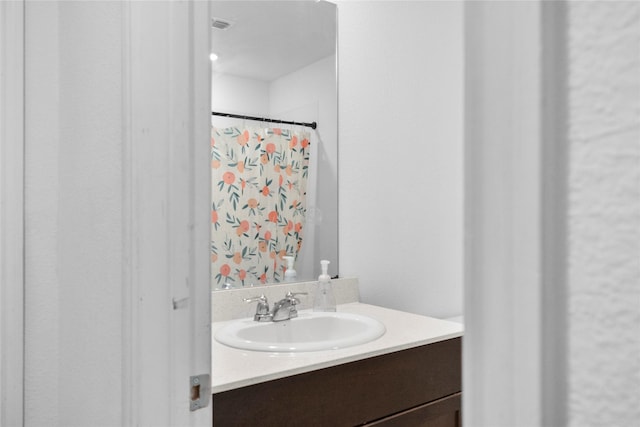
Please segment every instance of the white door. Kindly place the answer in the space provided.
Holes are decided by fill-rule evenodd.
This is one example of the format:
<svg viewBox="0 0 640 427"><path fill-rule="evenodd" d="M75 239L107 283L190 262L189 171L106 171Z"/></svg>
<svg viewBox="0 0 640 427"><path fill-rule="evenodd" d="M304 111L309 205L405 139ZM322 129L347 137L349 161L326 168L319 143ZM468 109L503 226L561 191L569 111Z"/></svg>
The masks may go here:
<svg viewBox="0 0 640 427"><path fill-rule="evenodd" d="M2 398L0 425L44 425L211 426L210 392L208 388L211 363L209 259L209 159L210 85L208 2L191 1L131 2L0 2L2 60L0 124L2 128L1 213L2 250L0 254L1 292ZM24 91L15 70L24 63ZM24 33L24 49L15 38ZM17 46L12 50L3 49L10 42ZM4 249L14 241L13 253ZM4 185L15 177L11 188ZM17 145L4 144L11 138Z"/></svg>
<svg viewBox="0 0 640 427"><path fill-rule="evenodd" d="M130 335L126 337L132 357L127 368L130 396L124 409L132 425L206 426L211 424L210 385L211 357L209 259L209 195L210 103L209 12L208 2L132 2L128 3L129 30L125 63L125 81L130 81L125 110L127 125L124 162L125 209L130 215L130 223L125 225L126 252L130 267L126 275L131 291L129 295Z"/></svg>

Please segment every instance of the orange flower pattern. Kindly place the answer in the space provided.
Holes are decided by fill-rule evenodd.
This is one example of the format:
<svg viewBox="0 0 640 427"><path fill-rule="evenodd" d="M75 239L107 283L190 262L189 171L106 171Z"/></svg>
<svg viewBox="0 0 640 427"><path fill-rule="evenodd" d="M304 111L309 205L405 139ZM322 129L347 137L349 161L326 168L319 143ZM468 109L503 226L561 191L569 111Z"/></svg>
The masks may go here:
<svg viewBox="0 0 640 427"><path fill-rule="evenodd" d="M286 264L282 257L288 255L297 256L301 246L306 213L306 185L308 177L310 133L277 128L228 128L220 129L213 127L211 133L212 197L211 202L211 240L212 284L215 288L227 283L238 287L269 282L277 282L283 280Z"/></svg>

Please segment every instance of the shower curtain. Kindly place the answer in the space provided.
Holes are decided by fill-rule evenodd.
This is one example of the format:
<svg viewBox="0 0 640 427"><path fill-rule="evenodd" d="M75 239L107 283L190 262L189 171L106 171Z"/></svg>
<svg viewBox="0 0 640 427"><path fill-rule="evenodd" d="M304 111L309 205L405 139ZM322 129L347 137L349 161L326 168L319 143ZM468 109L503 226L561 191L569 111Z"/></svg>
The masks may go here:
<svg viewBox="0 0 640 427"><path fill-rule="evenodd" d="M231 127L220 129L212 126L211 137L212 197L211 212L211 241L212 285L217 288L231 286L238 287L283 280L286 266L283 256L296 256L301 248L306 211L306 190L309 168L309 132L277 128L245 128Z"/></svg>

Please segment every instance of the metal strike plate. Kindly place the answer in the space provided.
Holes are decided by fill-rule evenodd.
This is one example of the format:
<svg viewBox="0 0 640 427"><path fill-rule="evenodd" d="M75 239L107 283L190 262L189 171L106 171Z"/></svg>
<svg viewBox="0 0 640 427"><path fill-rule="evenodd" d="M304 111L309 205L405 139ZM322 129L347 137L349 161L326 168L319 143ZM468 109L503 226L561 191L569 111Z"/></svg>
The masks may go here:
<svg viewBox="0 0 640 427"><path fill-rule="evenodd" d="M176 310L183 309L188 307L188 297L186 297L179 300L176 300L174 297L172 300L173 309Z"/></svg>
<svg viewBox="0 0 640 427"><path fill-rule="evenodd" d="M190 411L195 411L208 406L210 401L210 392L211 388L210 383L210 374L201 374L203 375L191 376L190 379Z"/></svg>

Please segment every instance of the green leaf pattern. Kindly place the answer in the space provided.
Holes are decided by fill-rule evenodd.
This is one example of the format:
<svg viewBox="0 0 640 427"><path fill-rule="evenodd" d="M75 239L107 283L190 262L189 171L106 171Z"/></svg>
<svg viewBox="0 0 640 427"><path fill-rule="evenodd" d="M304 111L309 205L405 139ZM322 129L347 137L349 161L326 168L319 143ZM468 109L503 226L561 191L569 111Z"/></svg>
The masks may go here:
<svg viewBox="0 0 640 427"><path fill-rule="evenodd" d="M212 169L211 242L212 284L217 287L222 284L227 283L237 286L245 286L282 280L286 267L283 256L289 255L296 256L301 249L306 212L306 191L308 175L310 134L305 131L275 128L242 128L232 127L221 129L213 127L211 133L211 165Z"/></svg>

